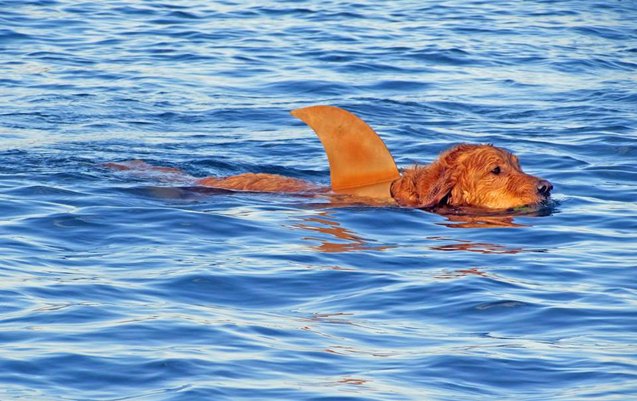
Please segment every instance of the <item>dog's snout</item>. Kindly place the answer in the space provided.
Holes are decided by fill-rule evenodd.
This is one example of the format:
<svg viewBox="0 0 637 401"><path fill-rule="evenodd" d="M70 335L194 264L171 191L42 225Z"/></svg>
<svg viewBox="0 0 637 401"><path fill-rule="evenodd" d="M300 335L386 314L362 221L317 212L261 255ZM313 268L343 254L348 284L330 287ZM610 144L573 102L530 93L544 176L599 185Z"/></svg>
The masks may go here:
<svg viewBox="0 0 637 401"><path fill-rule="evenodd" d="M538 191L541 195L548 196L553 188L553 186L549 181L545 180L540 180L537 185L537 186Z"/></svg>

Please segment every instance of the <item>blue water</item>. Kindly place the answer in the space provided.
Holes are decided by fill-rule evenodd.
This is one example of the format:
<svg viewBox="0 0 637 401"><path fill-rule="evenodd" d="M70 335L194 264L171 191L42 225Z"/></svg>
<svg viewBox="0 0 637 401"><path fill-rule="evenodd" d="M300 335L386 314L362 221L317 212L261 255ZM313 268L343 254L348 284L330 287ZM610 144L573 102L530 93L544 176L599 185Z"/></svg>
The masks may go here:
<svg viewBox="0 0 637 401"><path fill-rule="evenodd" d="M339 1L142 1L0 0L0 400L626 400L637 399L637 2L629 0L587 1ZM256 172L279 173L328 185L328 162L312 130L288 114L291 109L315 104L332 104L357 113L380 133L400 166L430 162L440 151L460 142L492 143L517 153L526 171L550 180L555 185L553 207L541 216L521 215L504 225L487 219L478 224L410 208L336 207L325 198L187 190L158 179L102 169L103 162L139 159L202 176Z"/></svg>

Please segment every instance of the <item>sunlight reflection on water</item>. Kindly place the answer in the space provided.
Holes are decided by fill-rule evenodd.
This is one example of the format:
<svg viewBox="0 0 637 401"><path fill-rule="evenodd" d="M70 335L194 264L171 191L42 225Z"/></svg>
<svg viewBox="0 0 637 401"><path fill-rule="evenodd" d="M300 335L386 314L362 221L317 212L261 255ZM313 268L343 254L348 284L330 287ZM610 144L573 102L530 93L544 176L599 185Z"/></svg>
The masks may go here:
<svg viewBox="0 0 637 401"><path fill-rule="evenodd" d="M367 2L363 5L344 2L132 2L6 1L0 19L0 87L0 168L1 318L0 396L1 400L99 400L126 399L171 400L357 400L628 399L637 395L634 355L636 238L636 123L634 2L614 0L603 4L587 2ZM259 172L283 174L324 185L329 183L328 163L317 138L288 111L312 104L333 104L356 113L378 131L401 167L432 161L443 149L460 142L493 143L518 154L526 171L550 180L557 188L547 209L488 214L352 205L322 197L236 193L108 170L103 163L137 159L182 170L195 177Z"/></svg>

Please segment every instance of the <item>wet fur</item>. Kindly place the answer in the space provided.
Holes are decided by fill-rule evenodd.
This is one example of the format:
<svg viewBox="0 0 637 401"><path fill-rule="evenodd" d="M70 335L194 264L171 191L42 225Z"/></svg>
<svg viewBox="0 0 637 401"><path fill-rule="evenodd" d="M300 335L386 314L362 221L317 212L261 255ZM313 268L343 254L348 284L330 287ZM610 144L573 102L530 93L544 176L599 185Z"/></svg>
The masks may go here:
<svg viewBox="0 0 637 401"><path fill-rule="evenodd" d="M390 190L392 198L400 205L409 207L434 208L441 206L463 207L461 206L495 209L507 209L522 206L538 204L547 198L552 187L549 182L527 174L522 171L517 157L504 149L489 145L461 144L441 154L439 158L429 165L412 167L404 170L399 178L391 184ZM275 174L249 173L226 177L208 177L199 179L187 176L178 169L151 166L141 161L130 161L122 163L107 163L107 167L122 170L156 171L194 179L196 185L240 191L292 193L310 193L327 192L326 188L319 187L302 180ZM497 167L500 173L494 173Z"/></svg>
<svg viewBox="0 0 637 401"><path fill-rule="evenodd" d="M403 170L401 177L391 184L391 196L399 205L412 207L433 208L444 205L455 207L467 206L494 209L505 209L528 205L535 205L546 199L550 191L550 183L523 172L517 157L504 149L489 145L461 144L441 154L437 160L427 166L417 166ZM249 173L225 178L206 178L198 181L200 185L217 187L227 189L272 192L306 192L315 191L319 189L304 181L274 174L255 174ZM549 186L543 193L538 190L543 185ZM493 173L497 166L499 174Z"/></svg>
<svg viewBox="0 0 637 401"><path fill-rule="evenodd" d="M496 209L504 209L527 205L535 205L547 198L551 188L549 182L523 172L517 157L506 150L490 145L461 144L441 154L439 158L430 165L413 167L404 171L399 179L391 184L391 196L401 205L405 206L429 208L445 205L456 207L467 206ZM542 192L538 189L546 186ZM497 167L499 173L495 173Z"/></svg>

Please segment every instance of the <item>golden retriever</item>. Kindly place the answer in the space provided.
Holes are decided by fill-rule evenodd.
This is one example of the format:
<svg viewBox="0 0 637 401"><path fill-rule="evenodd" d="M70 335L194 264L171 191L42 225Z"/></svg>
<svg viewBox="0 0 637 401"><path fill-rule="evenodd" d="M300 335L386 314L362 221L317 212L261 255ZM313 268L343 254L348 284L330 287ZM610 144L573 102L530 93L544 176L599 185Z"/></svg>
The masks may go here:
<svg viewBox="0 0 637 401"><path fill-rule="evenodd" d="M553 187L551 183L523 172L517 157L506 150L490 145L461 144L441 154L439 158L430 165L410 168L404 171L399 179L391 183L391 195L399 205L429 208L445 205L456 207L465 206L493 209L508 209L522 206L539 204L548 198Z"/></svg>
<svg viewBox="0 0 637 401"><path fill-rule="evenodd" d="M460 144L444 152L431 164L404 169L397 178L387 183L389 197L379 201L394 203L402 206L432 209L445 206L456 207L469 207L489 209L508 209L539 204L548 198L553 187L549 181L524 173L516 156L506 150L492 145L476 144ZM292 193L322 193L329 192L329 188L320 187L302 180L275 174L255 173L248 173L227 177L211 177L199 178L191 177L195 185L239 191ZM140 170L187 176L179 170L170 168L152 166L141 161L131 161L119 163L106 163L107 167L122 170ZM366 199L371 204L378 204L379 199ZM358 198L358 202L365 201L365 198Z"/></svg>

